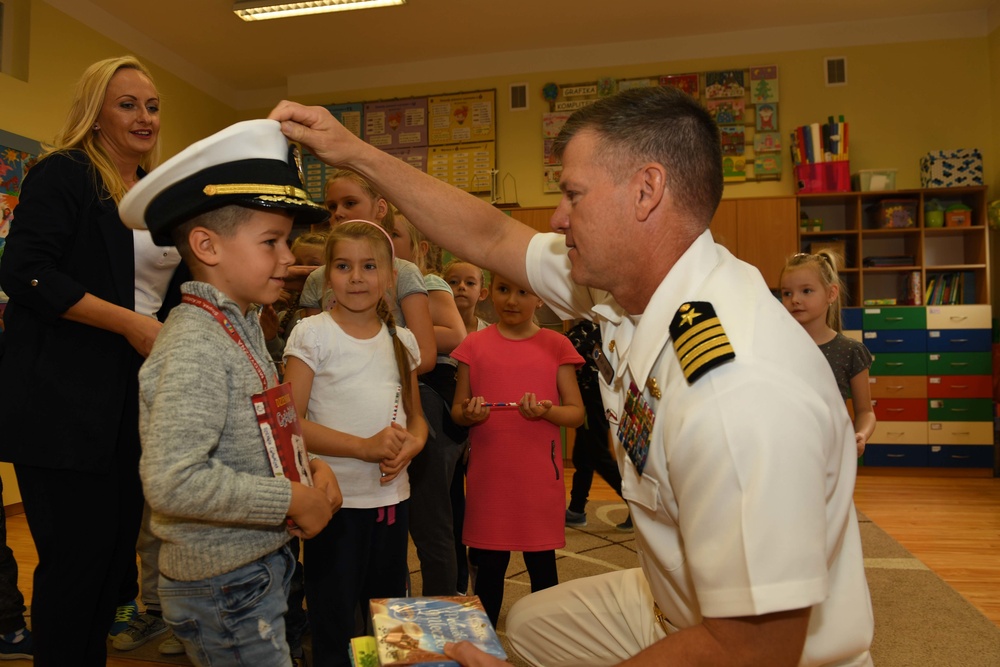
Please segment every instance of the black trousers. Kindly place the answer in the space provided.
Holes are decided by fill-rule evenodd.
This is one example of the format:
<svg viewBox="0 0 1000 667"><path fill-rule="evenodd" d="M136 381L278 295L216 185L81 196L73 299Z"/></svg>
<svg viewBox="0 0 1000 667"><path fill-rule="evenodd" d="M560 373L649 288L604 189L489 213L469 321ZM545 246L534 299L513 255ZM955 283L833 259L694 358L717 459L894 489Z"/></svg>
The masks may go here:
<svg viewBox="0 0 1000 667"><path fill-rule="evenodd" d="M569 509L574 512L583 513L585 508L595 471L621 496L622 492L622 481L617 463L609 450L609 425L604 413L604 408L599 393L592 395L588 393L583 395L586 414L585 426L577 429L572 459L574 468L570 497Z"/></svg>
<svg viewBox="0 0 1000 667"><path fill-rule="evenodd" d="M456 552L451 489L456 467L464 449L463 444L451 440L444 427L445 407L444 399L430 387L420 383L421 400L429 429L429 434L424 448L411 462L408 469L411 490L409 530L420 562L422 579L422 595L432 596L453 595L457 594L458 565Z"/></svg>
<svg viewBox="0 0 1000 667"><path fill-rule="evenodd" d="M14 465L29 528L38 553L38 564L34 572L31 609L34 644L34 664L38 667L97 667L105 665L107 636L124 582L129 578L135 584L136 543L142 515L143 497L138 471L139 449L135 432L129 432L130 443L122 443L110 469L102 474ZM87 509L97 512L94 518L85 518Z"/></svg>
<svg viewBox="0 0 1000 667"><path fill-rule="evenodd" d="M371 633L364 630L370 623L370 598L404 597L407 591L408 579L407 550L408 500L395 505L394 517L385 509L340 509L318 535L304 542L304 568L308 618L311 631L314 667L349 667L348 646L351 637Z"/></svg>
<svg viewBox="0 0 1000 667"><path fill-rule="evenodd" d="M25 627L24 613L25 609L23 596L18 587L18 566L13 552L7 544L6 517L2 501L2 480L0 480L0 634L8 634Z"/></svg>

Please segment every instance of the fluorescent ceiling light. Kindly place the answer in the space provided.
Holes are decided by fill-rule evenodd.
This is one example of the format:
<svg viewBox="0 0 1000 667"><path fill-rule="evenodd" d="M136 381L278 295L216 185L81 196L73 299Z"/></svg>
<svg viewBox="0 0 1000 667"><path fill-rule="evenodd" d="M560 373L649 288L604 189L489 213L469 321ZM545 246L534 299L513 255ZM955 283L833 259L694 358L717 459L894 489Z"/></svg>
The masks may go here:
<svg viewBox="0 0 1000 667"><path fill-rule="evenodd" d="M235 0L233 11L242 19L246 21L253 21L330 12L398 5L405 4L406 0L317 0L297 2L277 3L272 0Z"/></svg>

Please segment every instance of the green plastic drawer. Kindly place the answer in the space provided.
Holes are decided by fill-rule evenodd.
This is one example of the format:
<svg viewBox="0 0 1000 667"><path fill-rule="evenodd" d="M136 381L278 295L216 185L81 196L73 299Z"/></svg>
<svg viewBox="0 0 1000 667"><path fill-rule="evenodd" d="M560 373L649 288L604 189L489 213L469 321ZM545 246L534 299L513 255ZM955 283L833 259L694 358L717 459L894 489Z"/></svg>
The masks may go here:
<svg viewBox="0 0 1000 667"><path fill-rule="evenodd" d="M864 308L862 319L864 331L903 329L927 329L927 312L925 307L907 307L897 306L895 307L870 307Z"/></svg>
<svg viewBox="0 0 1000 667"><path fill-rule="evenodd" d="M878 353L875 357L869 372L869 376L900 375L928 375L927 355L918 353Z"/></svg>
<svg viewBox="0 0 1000 667"><path fill-rule="evenodd" d="M927 375L987 375L992 373L992 365L991 352L955 352L951 353L932 353L927 355Z"/></svg>
<svg viewBox="0 0 1000 667"><path fill-rule="evenodd" d="M974 398L970 399L928 399L928 421L978 421L993 422L993 403L991 399L985 398Z"/></svg>

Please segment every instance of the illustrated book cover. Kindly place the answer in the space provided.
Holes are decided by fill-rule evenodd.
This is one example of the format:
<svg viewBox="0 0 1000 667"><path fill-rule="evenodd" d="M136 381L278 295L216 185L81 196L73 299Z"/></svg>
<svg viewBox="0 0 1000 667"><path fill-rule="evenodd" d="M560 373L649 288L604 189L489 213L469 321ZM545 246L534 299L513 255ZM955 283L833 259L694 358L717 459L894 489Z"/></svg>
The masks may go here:
<svg viewBox="0 0 1000 667"><path fill-rule="evenodd" d="M505 661L506 655L478 596L444 596L440 597L376 598L370 601L373 628L380 665L428 665L453 666L458 664L444 656L444 645L451 642L468 641L485 652Z"/></svg>

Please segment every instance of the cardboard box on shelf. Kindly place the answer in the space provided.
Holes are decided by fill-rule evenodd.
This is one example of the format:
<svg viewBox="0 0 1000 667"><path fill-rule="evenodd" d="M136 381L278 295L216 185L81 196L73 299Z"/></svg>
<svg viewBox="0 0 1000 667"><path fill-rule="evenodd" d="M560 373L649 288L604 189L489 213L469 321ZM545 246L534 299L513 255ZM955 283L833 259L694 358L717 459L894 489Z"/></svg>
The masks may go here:
<svg viewBox="0 0 1000 667"><path fill-rule="evenodd" d="M935 151L928 153L920 159L920 169L921 187L926 188L978 186L983 184L983 166L981 154L978 149L956 149Z"/></svg>

